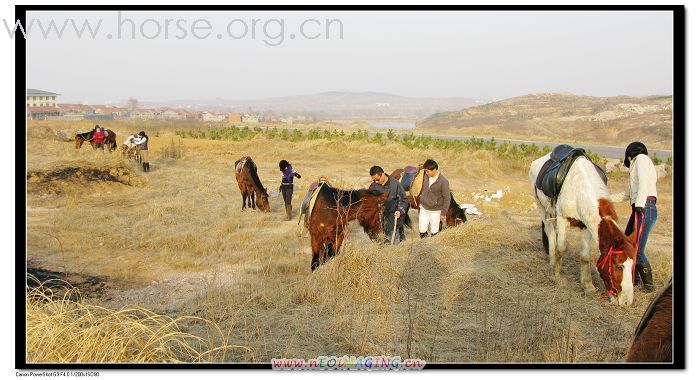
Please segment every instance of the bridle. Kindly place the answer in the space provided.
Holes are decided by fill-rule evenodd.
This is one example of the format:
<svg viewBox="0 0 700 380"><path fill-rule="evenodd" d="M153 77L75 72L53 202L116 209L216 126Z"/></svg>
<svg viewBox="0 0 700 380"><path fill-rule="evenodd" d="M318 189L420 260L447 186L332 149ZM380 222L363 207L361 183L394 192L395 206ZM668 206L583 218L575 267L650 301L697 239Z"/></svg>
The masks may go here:
<svg viewBox="0 0 700 380"><path fill-rule="evenodd" d="M617 295L619 291L614 284L612 272L613 266L613 255L625 255L624 250L615 250L611 241L611 245L606 255L595 266L601 270L604 270L606 264L611 288L601 295L605 297L613 295ZM644 226L644 212L641 213L641 220L638 219L638 213L634 211L634 216L635 220L634 224L636 232L635 253L633 260L632 271L634 276L634 268L636 264L636 261L639 245L640 236ZM637 229L638 221L639 223L639 229Z"/></svg>

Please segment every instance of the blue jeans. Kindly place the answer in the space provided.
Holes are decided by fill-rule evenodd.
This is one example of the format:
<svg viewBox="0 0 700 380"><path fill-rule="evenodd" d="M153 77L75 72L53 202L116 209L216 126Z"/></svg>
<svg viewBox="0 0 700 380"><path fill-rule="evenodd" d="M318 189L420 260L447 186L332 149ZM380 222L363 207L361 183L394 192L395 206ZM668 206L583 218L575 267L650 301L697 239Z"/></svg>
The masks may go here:
<svg viewBox="0 0 700 380"><path fill-rule="evenodd" d="M644 209L644 222L643 229L639 238L639 244L636 264L644 265L649 263L646 255L645 250L649 235L657 219L657 215L656 200L647 199ZM632 213L627 225L625 232L627 236L634 230L635 214L634 209L632 209Z"/></svg>

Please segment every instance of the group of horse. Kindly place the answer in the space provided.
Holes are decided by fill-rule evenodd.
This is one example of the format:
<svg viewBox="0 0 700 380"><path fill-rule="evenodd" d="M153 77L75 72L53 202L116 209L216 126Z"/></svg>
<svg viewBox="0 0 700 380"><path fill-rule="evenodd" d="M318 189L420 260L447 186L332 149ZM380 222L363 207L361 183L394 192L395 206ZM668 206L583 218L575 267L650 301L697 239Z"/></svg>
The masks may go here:
<svg viewBox="0 0 700 380"><path fill-rule="evenodd" d="M75 148L80 149L86 140L95 150L97 146L93 140L93 136L96 131L96 127L94 129L88 132L80 133L76 134L74 139L75 143ZM108 149L110 153L117 149L116 133L109 129L105 129L106 135L104 140L104 144Z"/></svg>
<svg viewBox="0 0 700 380"><path fill-rule="evenodd" d="M312 208L306 209L302 205L302 213L308 215L305 224L308 229L311 242L312 254L311 267L312 271L332 257L338 254L344 240L349 222L356 220L371 240L380 241L382 237L384 204L389 194L365 189L346 190L333 187L328 182L314 183L314 188L309 190L306 198L308 202L312 192L316 191ZM242 196L242 210L247 207L265 212L270 212L268 191L262 184L257 174L257 166L250 157L245 156L235 162L236 179ZM467 220L465 212L458 204L452 195L446 221L447 227L454 227ZM415 194L409 193L409 203L412 209L419 209L420 201L420 193ZM403 169L397 169L390 175L398 180L402 179ZM422 176L418 175L412 181L422 181ZM411 227L410 220L407 215L406 227Z"/></svg>
<svg viewBox="0 0 700 380"><path fill-rule="evenodd" d="M561 260L566 248L566 235L569 227L582 230L582 241L580 254L580 279L586 295L597 291L592 282L590 247L597 247L600 253L596 267L606 289L604 294L611 303L626 306L633 302L634 267L637 251L637 227L628 237L624 234L610 196L605 175L582 151L565 146L555 148L553 152L533 161L529 173L534 197L540 213L543 244L551 265L556 283L560 282ZM310 234L312 254L311 267L312 271L337 254L343 242L348 223L356 219L370 239L379 240L382 234L383 206L389 194L363 189L346 190L335 188L323 180L310 189L301 211L306 214L305 224ZM671 323L672 287L668 287L650 307L635 333L635 341L626 358L630 361L670 361L672 353ZM243 157L235 162L236 179L243 199L242 209L248 207L266 212L270 211L269 196L257 174L257 167L250 157ZM452 196L447 219L448 228L466 222L466 216ZM419 209L420 194L409 193L410 208ZM403 170L397 169L390 176L402 180ZM309 208L308 200L313 191L314 200ZM551 179L551 186L544 184L548 175ZM423 180L419 174L412 181Z"/></svg>

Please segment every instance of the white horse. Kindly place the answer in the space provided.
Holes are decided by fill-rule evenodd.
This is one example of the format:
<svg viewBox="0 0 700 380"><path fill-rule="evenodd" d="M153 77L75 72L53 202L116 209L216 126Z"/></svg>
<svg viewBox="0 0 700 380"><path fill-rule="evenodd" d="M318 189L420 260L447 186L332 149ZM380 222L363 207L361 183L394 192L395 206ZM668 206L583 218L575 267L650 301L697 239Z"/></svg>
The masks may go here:
<svg viewBox="0 0 700 380"><path fill-rule="evenodd" d="M586 295L597 291L592 282L590 263L591 259L590 248L597 246L601 254L596 266L608 290L606 294L610 296L611 302L624 306L631 304L633 300L633 273L636 251L633 238L627 237L618 225L616 212L610 200L610 195L606 185L600 177L593 163L584 157L577 159L571 167L562 185L556 204L540 190L536 189L535 183L541 168L549 158L550 153L532 162L529 174L534 196L541 215L543 243L553 269L555 281L560 282L561 259L566 249L566 234L569 227L581 228L582 232L582 248L580 254L580 279Z"/></svg>

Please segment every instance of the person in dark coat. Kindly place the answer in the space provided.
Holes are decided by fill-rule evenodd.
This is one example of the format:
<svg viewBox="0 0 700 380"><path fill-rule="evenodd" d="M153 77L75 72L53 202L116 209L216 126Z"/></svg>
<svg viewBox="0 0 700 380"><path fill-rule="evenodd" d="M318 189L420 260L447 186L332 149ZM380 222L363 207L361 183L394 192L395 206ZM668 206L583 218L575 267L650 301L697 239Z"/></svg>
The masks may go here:
<svg viewBox="0 0 700 380"><path fill-rule="evenodd" d="M291 205L294 187L293 182L294 177L301 179L301 175L295 171L290 163L286 160L281 160L279 163L279 168L283 175L282 180L280 187L280 191L282 194L285 205L286 215L286 220L291 220L292 216L292 205Z"/></svg>
<svg viewBox="0 0 700 380"><path fill-rule="evenodd" d="M138 137L134 139L134 143L138 151L141 158L141 161L144 172L150 172L150 167L148 155L148 144L149 138L145 132L146 131L140 131L137 135Z"/></svg>
<svg viewBox="0 0 700 380"><path fill-rule="evenodd" d="M405 240L404 225L408 208L408 200L406 194L399 181L387 175L380 166L372 166L370 169L370 175L373 181L369 189L375 191L385 193L389 195L384 204L384 212L383 216L384 220L385 244L391 244L394 231L394 225L396 222L396 235L394 238L394 244L398 244L401 241Z"/></svg>

